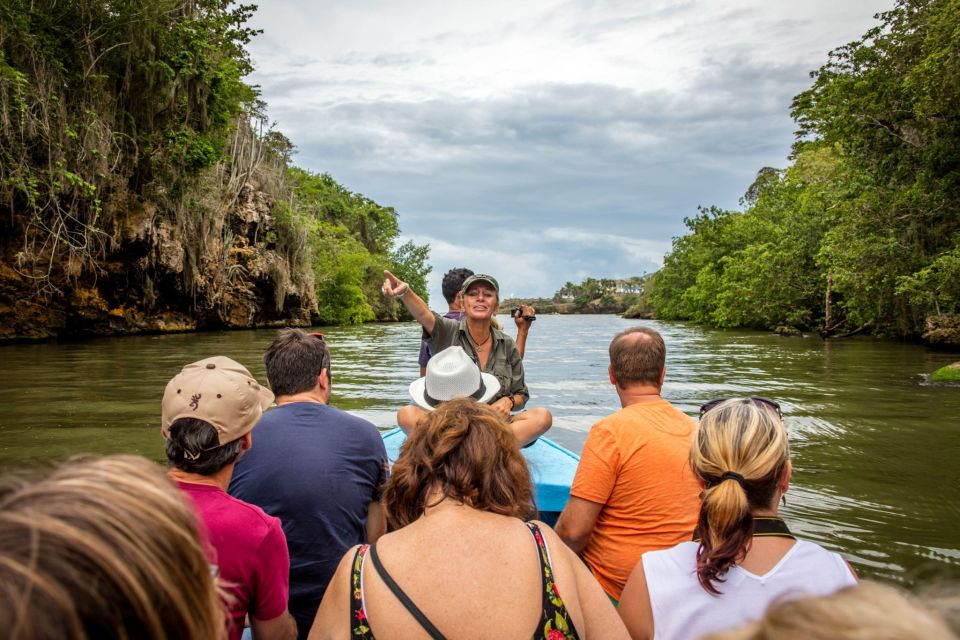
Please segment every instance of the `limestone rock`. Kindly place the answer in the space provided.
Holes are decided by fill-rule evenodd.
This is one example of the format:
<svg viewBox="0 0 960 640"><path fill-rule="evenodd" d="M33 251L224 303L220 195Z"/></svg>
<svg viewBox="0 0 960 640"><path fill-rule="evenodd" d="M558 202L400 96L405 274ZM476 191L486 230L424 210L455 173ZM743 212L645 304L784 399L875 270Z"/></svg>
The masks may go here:
<svg viewBox="0 0 960 640"><path fill-rule="evenodd" d="M960 346L960 314L944 314L940 315L927 317L925 328L922 338L930 344L939 345Z"/></svg>
<svg viewBox="0 0 960 640"><path fill-rule="evenodd" d="M206 204L209 215L178 220L176 212L160 212L157 205L132 196L111 203L105 233L104 250L93 269L75 259L54 260L51 269L65 285L42 287L43 279L17 269L16 233L0 245L0 341L39 340L57 337L190 331L204 329L310 325L317 307L313 278L309 275L293 281L285 255L278 253L270 240L273 198L248 183L228 210Z"/></svg>
<svg viewBox="0 0 960 640"><path fill-rule="evenodd" d="M779 325L774 328L773 332L776 334L787 337L798 337L802 336L802 332L795 327L788 325Z"/></svg>

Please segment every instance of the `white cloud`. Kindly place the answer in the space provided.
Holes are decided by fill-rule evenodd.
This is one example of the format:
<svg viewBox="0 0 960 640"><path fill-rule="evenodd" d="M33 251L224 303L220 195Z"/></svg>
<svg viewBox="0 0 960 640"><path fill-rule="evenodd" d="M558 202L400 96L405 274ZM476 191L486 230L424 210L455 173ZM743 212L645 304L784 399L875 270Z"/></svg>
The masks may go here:
<svg viewBox="0 0 960 640"><path fill-rule="evenodd" d="M432 245L434 304L439 305L439 277L455 265L504 275L504 293L549 296L567 280L636 275L655 268L698 205L734 206L761 166L785 166L794 128L788 114L791 98L810 84L808 73L826 60L827 51L857 37L873 24L872 14L890 7L891 0L764 2L757 0L539 0L466 3L432 0L328 2L273 0L260 7L253 24L266 30L250 44L257 70L250 80L261 85L273 119L300 149L296 162L314 171L327 171L347 187L398 209L405 236Z"/></svg>

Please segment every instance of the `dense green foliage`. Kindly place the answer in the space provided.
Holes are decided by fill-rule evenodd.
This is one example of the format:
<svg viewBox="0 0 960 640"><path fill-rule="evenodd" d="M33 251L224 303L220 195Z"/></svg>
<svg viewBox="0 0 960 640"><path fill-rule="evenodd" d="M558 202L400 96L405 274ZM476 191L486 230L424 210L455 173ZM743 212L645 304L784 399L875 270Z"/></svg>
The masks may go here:
<svg viewBox="0 0 960 640"><path fill-rule="evenodd" d="M237 118L254 103L254 91L240 80L252 67L243 46L255 32L242 26L254 7L243 5L233 7L225 0L161 0L146 3L135 1L76 0L71 2L6 0L0 4L0 195L12 212L33 212L17 262L24 271L54 287L62 283L49 266L65 251L71 276L94 271L110 237L102 223L106 203L132 195L164 200L172 209L183 202L198 173L222 159Z"/></svg>
<svg viewBox="0 0 960 640"><path fill-rule="evenodd" d="M677 240L651 285L650 299L660 318L688 319L717 326L773 327L784 324L836 334L866 329L878 334L909 336L919 334L927 316L960 312L960 0L899 0L891 11L878 15L880 24L858 41L832 51L829 60L814 76L813 87L795 97L792 114L799 126L792 166L784 170L763 169L744 197L744 211L705 210L685 221L690 233Z"/></svg>
<svg viewBox="0 0 960 640"><path fill-rule="evenodd" d="M244 25L256 7L223 0L0 0L0 225L9 241L2 256L20 278L35 281L38 294L57 295L94 283L105 275L104 262L129 233L131 212L156 211L151 238L168 222L183 246L182 288L192 295L195 308L201 295L212 306L244 271L230 256L246 247L226 219L248 185L265 193L272 206L270 231L249 240L274 249L283 259L272 267L276 311L283 310L286 284L315 286L314 319L326 323L346 323L398 316L399 306L385 304L378 292L383 268L400 270L425 298L428 247L394 246L400 232L395 211L345 189L328 175L315 175L291 166L292 142L265 126L264 105L243 77L253 69L245 46L256 33ZM173 290L154 282L153 254L143 257L136 271L145 306Z"/></svg>
<svg viewBox="0 0 960 640"><path fill-rule="evenodd" d="M643 290L643 278L634 276L628 279L619 280L606 278L597 279L592 277L587 277L579 285L568 282L555 293L552 299L556 302L572 302L575 310L581 310L589 304L594 303L604 307L617 306L628 307L637 303Z"/></svg>
<svg viewBox="0 0 960 640"><path fill-rule="evenodd" d="M930 379L935 382L960 383L960 363L953 363L955 364L945 366L933 372Z"/></svg>
<svg viewBox="0 0 960 640"><path fill-rule="evenodd" d="M383 207L362 195L351 193L326 174L317 175L295 167L287 171L293 187L290 205L282 208L288 236L304 238L306 247L302 260L312 268L317 293L319 321L325 324L345 324L358 323L389 315L386 302L379 293L385 268L403 274L417 293L427 300L427 276L431 268L426 264L429 248L408 242L396 249L394 244L399 232L396 212L391 207Z"/></svg>

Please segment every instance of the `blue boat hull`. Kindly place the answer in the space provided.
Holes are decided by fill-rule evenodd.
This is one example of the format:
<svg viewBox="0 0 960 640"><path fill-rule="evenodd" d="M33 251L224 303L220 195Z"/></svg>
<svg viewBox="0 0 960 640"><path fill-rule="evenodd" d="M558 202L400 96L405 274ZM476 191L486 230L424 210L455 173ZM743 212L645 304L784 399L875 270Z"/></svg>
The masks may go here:
<svg viewBox="0 0 960 640"><path fill-rule="evenodd" d="M539 512L539 518L552 526L568 501L571 487L579 459L576 454L546 438L542 437L521 451L528 462L535 487L535 496ZM395 428L381 433L391 464L399 456L400 448L406 437L401 429Z"/></svg>

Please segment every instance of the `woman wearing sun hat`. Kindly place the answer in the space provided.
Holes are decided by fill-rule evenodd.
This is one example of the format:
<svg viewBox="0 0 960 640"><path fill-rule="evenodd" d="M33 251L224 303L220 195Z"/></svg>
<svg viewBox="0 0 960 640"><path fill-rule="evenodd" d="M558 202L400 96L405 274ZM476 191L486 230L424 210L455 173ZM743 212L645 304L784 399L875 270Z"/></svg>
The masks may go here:
<svg viewBox="0 0 960 640"><path fill-rule="evenodd" d="M522 409L530 397L524 379L523 361L514 340L493 325L493 319L499 308L499 285L494 277L483 274L474 274L465 280L462 287L464 317L459 321L446 318L430 310L424 301L405 283L386 270L382 290L385 296L401 300L408 310L424 329L431 353L437 354L451 346L460 346L467 356L477 363L481 371L496 377L500 387L488 404L506 419L513 411ZM514 431L522 445L531 442L548 430L552 423L552 416L546 408L531 408L513 419ZM407 430L416 424L424 415L417 407L410 407L397 416L400 426Z"/></svg>

